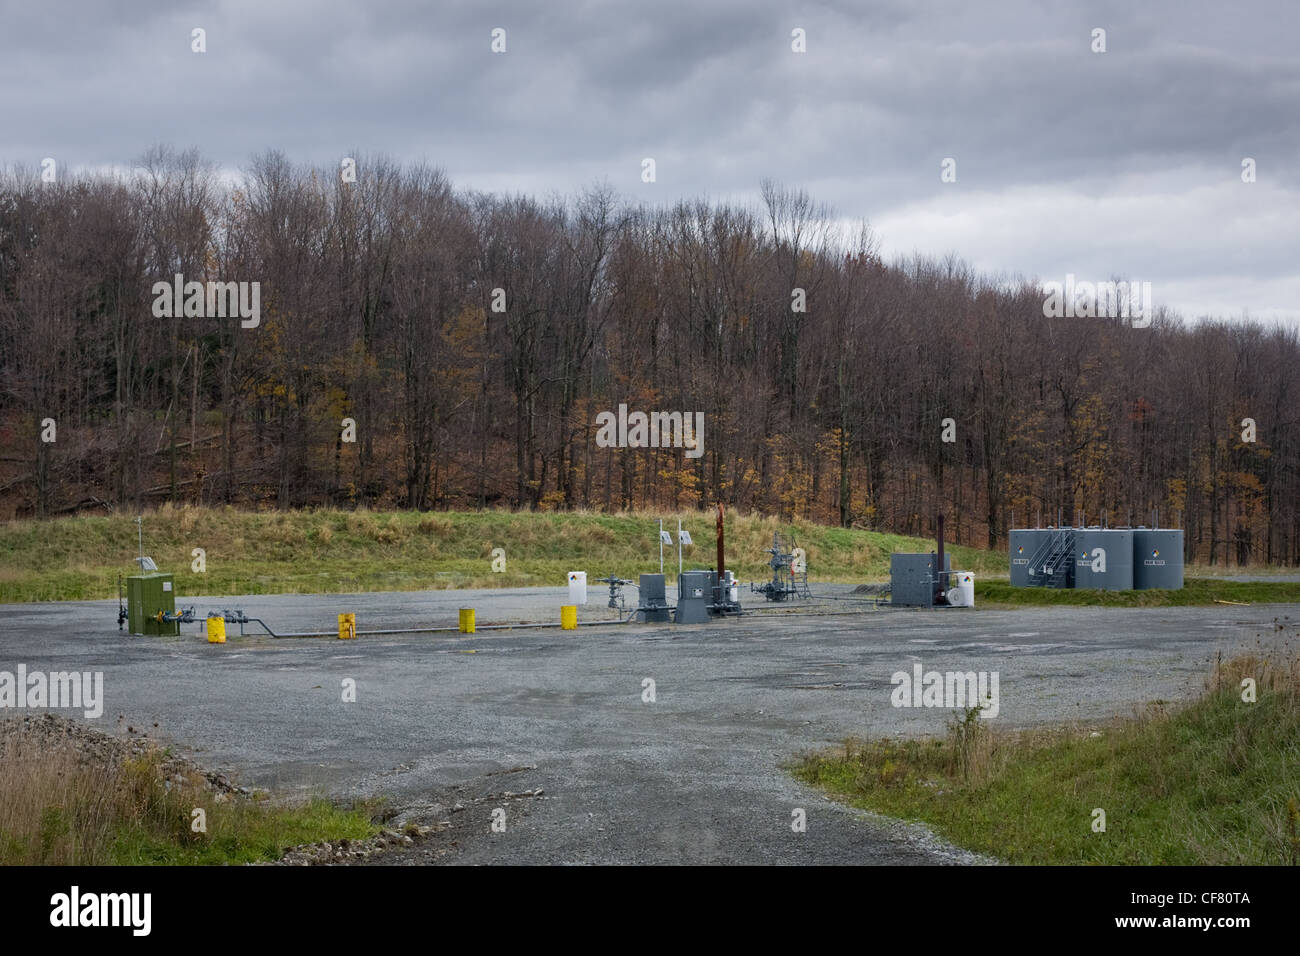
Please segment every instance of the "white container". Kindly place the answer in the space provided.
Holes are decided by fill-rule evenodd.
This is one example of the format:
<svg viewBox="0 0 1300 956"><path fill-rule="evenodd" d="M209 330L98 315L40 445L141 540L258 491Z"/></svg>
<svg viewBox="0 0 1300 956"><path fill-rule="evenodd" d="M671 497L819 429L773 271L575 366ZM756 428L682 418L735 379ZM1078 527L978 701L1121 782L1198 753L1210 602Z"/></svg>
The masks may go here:
<svg viewBox="0 0 1300 956"><path fill-rule="evenodd" d="M955 586L949 589L946 596L948 603L955 607L974 607L975 602L974 595L974 582L972 572L959 571L951 573L951 579L955 582Z"/></svg>
<svg viewBox="0 0 1300 956"><path fill-rule="evenodd" d="M568 603L572 605L587 605L587 573L582 571L570 571L568 575Z"/></svg>

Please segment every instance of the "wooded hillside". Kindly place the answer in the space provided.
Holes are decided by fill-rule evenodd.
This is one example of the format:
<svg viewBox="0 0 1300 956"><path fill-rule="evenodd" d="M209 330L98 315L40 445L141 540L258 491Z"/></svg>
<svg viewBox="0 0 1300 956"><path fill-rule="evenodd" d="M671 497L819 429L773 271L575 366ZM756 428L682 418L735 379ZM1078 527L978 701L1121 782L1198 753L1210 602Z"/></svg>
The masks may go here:
<svg viewBox="0 0 1300 956"><path fill-rule="evenodd" d="M186 502L278 507L613 509L712 505L907 534L929 534L934 513L947 512L949 534L968 544L1000 546L1009 525L1076 515L1146 524L1152 512L1187 529L1189 557L1219 563L1300 563L1300 394L1294 384L1300 353L1296 332L1239 320L1187 322L1160 309L1147 329L1110 318L1045 318L1040 284L979 275L956 259L883 262L868 226L850 229L801 191L767 183L757 207L705 201L633 206L605 186L564 198L488 195L459 190L435 169L359 157L355 183L266 152L234 180L193 154L153 148L131 176L43 181L19 170L0 179L0 514L26 516ZM604 448L595 441L597 414L627 409L704 414L703 454L689 458L682 448ZM187 281L260 283L260 323L246 329L238 318L156 317L154 284L179 275ZM1256 422L1255 442L1243 440L1244 418Z"/></svg>

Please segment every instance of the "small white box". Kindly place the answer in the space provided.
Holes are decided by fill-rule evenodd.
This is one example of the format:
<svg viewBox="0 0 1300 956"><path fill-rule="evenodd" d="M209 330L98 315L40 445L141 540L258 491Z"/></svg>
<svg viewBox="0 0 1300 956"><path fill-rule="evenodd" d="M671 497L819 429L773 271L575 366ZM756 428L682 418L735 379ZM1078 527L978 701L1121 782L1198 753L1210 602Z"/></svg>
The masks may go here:
<svg viewBox="0 0 1300 956"><path fill-rule="evenodd" d="M585 571L570 571L568 575L568 603L572 605L587 605L587 576Z"/></svg>

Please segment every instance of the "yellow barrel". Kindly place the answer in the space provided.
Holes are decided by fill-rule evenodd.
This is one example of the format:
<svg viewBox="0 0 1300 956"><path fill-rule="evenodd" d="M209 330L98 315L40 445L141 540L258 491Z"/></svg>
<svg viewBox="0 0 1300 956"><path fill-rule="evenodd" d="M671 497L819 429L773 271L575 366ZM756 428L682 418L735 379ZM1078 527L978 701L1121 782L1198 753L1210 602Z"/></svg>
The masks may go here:
<svg viewBox="0 0 1300 956"><path fill-rule="evenodd" d="M577 605L563 605L561 608L561 626L563 630L576 630L577 624Z"/></svg>
<svg viewBox="0 0 1300 956"><path fill-rule="evenodd" d="M338 638L341 640L354 639L356 635L356 624L355 613L340 613L338 616Z"/></svg>
<svg viewBox="0 0 1300 956"><path fill-rule="evenodd" d="M461 608L459 611L459 632L464 633L471 634L475 633L475 610L472 608Z"/></svg>
<svg viewBox="0 0 1300 956"><path fill-rule="evenodd" d="M206 624L207 639L209 643L222 644L226 642L225 622L222 617L207 617Z"/></svg>

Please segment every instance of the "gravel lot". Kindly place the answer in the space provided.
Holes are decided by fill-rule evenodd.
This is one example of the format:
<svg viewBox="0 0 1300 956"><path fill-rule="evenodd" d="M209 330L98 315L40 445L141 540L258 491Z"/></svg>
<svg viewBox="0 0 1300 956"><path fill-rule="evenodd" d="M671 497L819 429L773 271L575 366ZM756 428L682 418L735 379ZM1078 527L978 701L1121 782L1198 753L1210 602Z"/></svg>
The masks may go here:
<svg viewBox="0 0 1300 956"><path fill-rule="evenodd" d="M104 671L105 711L95 724L110 733L143 728L245 786L346 797L385 795L401 819L453 823L438 844L388 862L530 863L979 863L915 826L874 818L835 805L791 778L781 767L803 751L837 743L847 735L941 734L951 711L890 706L891 674L920 662L926 669L996 671L1000 677L1000 725L1017 726L1064 721L1097 722L1153 699L1178 699L1200 687L1218 653L1295 636L1296 605L1167 609L873 610L847 600L848 588L822 588L821 614L759 614L703 626L599 625L568 632L552 629L362 637L354 642L233 636L225 646L208 645L191 624L179 639L130 637L116 630L116 601L0 606L0 669ZM240 607L280 631L333 630L337 611L355 611L359 630L454 624L458 606L475 606L480 623L555 620L565 592L557 588L508 591L184 599L200 608ZM607 618L603 592L593 586L583 620ZM791 830L794 810L806 810L807 832ZM344 702L342 687L355 680L356 702ZM496 809L504 810L504 833L490 827ZM654 680L655 702L643 701L645 680Z"/></svg>

